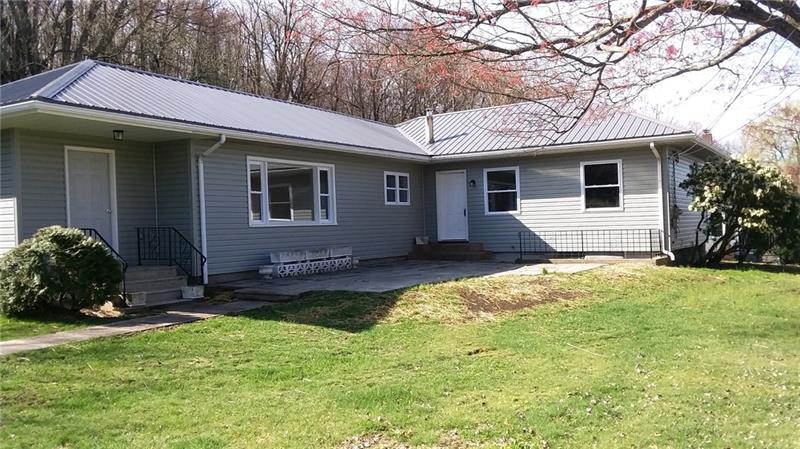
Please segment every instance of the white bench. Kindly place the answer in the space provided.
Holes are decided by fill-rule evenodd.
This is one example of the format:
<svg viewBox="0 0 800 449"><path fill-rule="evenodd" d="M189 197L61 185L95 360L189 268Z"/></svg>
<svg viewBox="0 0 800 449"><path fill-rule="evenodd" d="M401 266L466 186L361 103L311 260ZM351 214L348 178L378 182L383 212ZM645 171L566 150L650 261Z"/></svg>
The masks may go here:
<svg viewBox="0 0 800 449"><path fill-rule="evenodd" d="M352 247L331 247L327 248L304 250L270 252L267 265L259 266L259 273L268 279L307 275L326 272L330 272L351 269L359 262L352 257Z"/></svg>

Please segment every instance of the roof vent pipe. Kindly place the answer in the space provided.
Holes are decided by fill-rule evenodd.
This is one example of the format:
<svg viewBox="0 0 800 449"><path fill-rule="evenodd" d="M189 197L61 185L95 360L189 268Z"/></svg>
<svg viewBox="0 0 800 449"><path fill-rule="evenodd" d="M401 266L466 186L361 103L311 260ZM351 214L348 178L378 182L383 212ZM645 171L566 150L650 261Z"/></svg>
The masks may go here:
<svg viewBox="0 0 800 449"><path fill-rule="evenodd" d="M432 108L428 108L426 111L426 130L427 142L430 144L434 143L434 139L433 116L433 112L434 112Z"/></svg>

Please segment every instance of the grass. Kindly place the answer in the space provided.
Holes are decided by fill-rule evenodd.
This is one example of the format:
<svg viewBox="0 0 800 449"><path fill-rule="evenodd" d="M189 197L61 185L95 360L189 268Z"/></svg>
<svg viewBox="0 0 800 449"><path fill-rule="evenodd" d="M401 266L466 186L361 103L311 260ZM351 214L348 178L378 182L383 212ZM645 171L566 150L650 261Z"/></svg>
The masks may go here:
<svg viewBox="0 0 800 449"><path fill-rule="evenodd" d="M120 319L115 317L111 318L88 315L80 312L70 313L58 312L49 314L39 314L35 316L19 316L11 317L0 315L0 341L2 341L47 334L61 331L65 331L100 324L105 324Z"/></svg>
<svg viewBox="0 0 800 449"><path fill-rule="evenodd" d="M11 356L0 365L0 440L5 448L161 448L285 447L374 448L438 447L449 448L730 447L799 448L800 408L800 276L756 271L610 267L581 274L518 278L475 279L423 286L389 294L324 293L312 295L299 302L170 329Z"/></svg>

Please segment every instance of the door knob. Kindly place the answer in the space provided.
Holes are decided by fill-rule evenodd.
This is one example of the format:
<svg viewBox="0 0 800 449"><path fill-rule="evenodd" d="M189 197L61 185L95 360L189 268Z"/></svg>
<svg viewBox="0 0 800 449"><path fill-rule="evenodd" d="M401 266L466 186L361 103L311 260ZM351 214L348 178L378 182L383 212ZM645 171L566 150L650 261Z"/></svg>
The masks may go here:
<svg viewBox="0 0 800 449"><path fill-rule="evenodd" d="M110 209L106 209L106 213L111 214L112 212L113 211L109 208Z"/></svg>

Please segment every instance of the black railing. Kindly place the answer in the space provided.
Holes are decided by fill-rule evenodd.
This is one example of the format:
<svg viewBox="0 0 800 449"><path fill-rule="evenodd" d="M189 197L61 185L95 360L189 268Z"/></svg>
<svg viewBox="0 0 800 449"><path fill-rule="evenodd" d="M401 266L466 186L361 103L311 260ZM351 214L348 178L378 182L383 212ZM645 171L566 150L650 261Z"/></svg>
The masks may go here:
<svg viewBox="0 0 800 449"><path fill-rule="evenodd" d="M120 263L122 271L123 277L122 285L123 295L126 293L125 282L125 276L128 266L127 262L112 246L95 228L78 228L87 236L102 243L115 259Z"/></svg>
<svg viewBox="0 0 800 449"><path fill-rule="evenodd" d="M529 256L534 256L540 258L577 258L592 255L617 255L625 257L653 257L661 253L662 243L662 238L660 229L605 229L599 230L529 231L519 231L519 256L521 260Z"/></svg>
<svg viewBox="0 0 800 449"><path fill-rule="evenodd" d="M207 257L197 248L181 233L173 227L139 227L137 231L137 252L139 265L150 263L158 265L174 265L184 274L188 277L190 283L202 285Z"/></svg>

